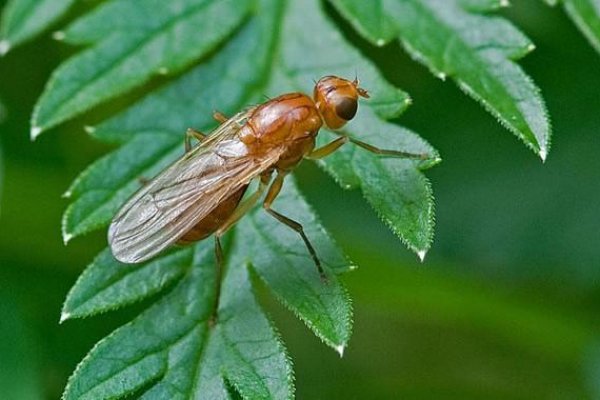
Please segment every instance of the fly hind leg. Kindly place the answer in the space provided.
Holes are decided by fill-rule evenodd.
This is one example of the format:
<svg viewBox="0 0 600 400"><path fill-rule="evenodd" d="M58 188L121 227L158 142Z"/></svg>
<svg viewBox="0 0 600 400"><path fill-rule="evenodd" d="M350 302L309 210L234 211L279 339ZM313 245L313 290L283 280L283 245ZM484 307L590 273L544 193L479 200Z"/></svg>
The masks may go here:
<svg viewBox="0 0 600 400"><path fill-rule="evenodd" d="M211 327L216 324L221 288L222 281L222 277L224 265L224 260L223 251L219 236L215 235L215 257L216 261L215 286L215 298L213 307L213 311L208 323Z"/></svg>
<svg viewBox="0 0 600 400"><path fill-rule="evenodd" d="M218 308L219 306L221 282L224 268L224 257L220 239L225 233L231 227L243 216L248 212L260 197L267 186L270 174L265 174L261 176L259 186L253 194L241 202L234 211L220 227L214 232L215 244L216 274L216 288L215 290L216 296L212 315L208 323L212 326L216 323Z"/></svg>
<svg viewBox="0 0 600 400"><path fill-rule="evenodd" d="M327 282L327 278L324 270L314 248L305 233L302 225L296 221L287 217L272 209L271 206L273 202L280 192L283 184L284 176L280 173L278 173L268 190L267 194L263 203L263 207L268 213L279 221L297 232L303 240L316 266L322 281Z"/></svg>

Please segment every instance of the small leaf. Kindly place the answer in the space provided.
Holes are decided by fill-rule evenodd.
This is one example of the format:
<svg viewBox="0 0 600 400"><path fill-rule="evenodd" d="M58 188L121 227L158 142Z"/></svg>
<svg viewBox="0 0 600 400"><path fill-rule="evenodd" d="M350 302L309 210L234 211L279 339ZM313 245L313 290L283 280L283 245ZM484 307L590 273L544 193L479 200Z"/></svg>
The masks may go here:
<svg viewBox="0 0 600 400"><path fill-rule="evenodd" d="M600 53L600 5L597 0L549 0L548 3L553 6L560 2L568 15L587 39L596 51Z"/></svg>
<svg viewBox="0 0 600 400"><path fill-rule="evenodd" d="M519 59L534 48L533 44L511 24L502 18L478 14L496 9L506 3L500 0L375 0L371 3L373 10L384 10L386 13L372 11L366 19L361 13L365 7L361 0L331 0L340 12L368 39L378 45L383 45L393 37L391 27L395 27L395 32L412 57L428 66L434 74L443 79L446 75L454 78L461 89L477 100L501 122L544 160L550 146L550 127L544 103L535 84L513 60Z"/></svg>
<svg viewBox="0 0 600 400"><path fill-rule="evenodd" d="M106 225L115 214L118 209L131 194L142 186L140 179L154 176L174 159L183 153L181 139L177 140L173 135L155 134L157 135L140 135L114 152L97 161L86 169L71 186L64 196L77 199L69 205L63 216L62 229L64 242L68 243L72 238L89 232Z"/></svg>
<svg viewBox="0 0 600 400"><path fill-rule="evenodd" d="M109 249L105 249L81 275L69 293L63 307L61 322L70 318L76 318L88 316L119 308L158 292L171 282L180 277L191 263L191 249L185 249L144 264L128 265L117 262L112 255Z"/></svg>
<svg viewBox="0 0 600 400"><path fill-rule="evenodd" d="M236 235L244 240L236 240L237 246L231 253L250 261L260 276L274 292L280 300L298 316L327 344L335 349L346 346L350 336L351 326L351 306L349 296L333 272L341 273L348 270L351 266L314 216L314 213L303 200L290 177L286 179L284 188L273 205L274 209L286 216L302 224L305 228L305 233L314 246L318 256L328 271L328 282L324 284L310 255L299 234L278 221L261 209L257 209L250 215L246 216L236 229Z"/></svg>
<svg viewBox="0 0 600 400"><path fill-rule="evenodd" d="M75 0L10 0L4 10L0 24L0 56L6 54L9 50L26 41L31 39L45 30L65 14Z"/></svg>
<svg viewBox="0 0 600 400"><path fill-rule="evenodd" d="M178 385L181 391L191 393L193 386L194 374L185 373L186 369L195 370L207 338L208 322L214 302L215 279L210 246L205 246L196 252L194 263L197 267L191 269L189 274L166 296L130 323L120 328L98 343L78 366L69 381L63 397L65 400L74 399L93 399L116 398L132 394L143 386L153 382L156 386L180 378Z"/></svg>
<svg viewBox="0 0 600 400"><path fill-rule="evenodd" d="M134 4L114 0L105 4L65 32L65 37L72 41L89 39L88 30L99 30L104 36L93 36L97 41L93 47L79 54L60 66L53 74L36 106L32 119L32 133L33 139L43 131L75 116L107 100L117 96L148 81L153 74L176 73L212 50L239 25L249 10L250 1L216 0L179 0L173 1L141 0ZM129 18L124 30L107 31L111 25L105 21L124 21ZM138 12L138 8L148 10L152 13L152 18Z"/></svg>
<svg viewBox="0 0 600 400"><path fill-rule="evenodd" d="M430 154L432 161L423 162L380 157L357 147L347 147L324 159L321 164L335 176L341 171L349 170L357 177L357 181L365 197L383 220L402 240L411 250L420 255L425 253L429 250L434 234L434 216L433 195L430 183L418 168L427 168L439 162L439 156L431 146L417 135L402 127L381 121L367 111L353 124L346 129L350 135L382 148L400 149L417 154Z"/></svg>

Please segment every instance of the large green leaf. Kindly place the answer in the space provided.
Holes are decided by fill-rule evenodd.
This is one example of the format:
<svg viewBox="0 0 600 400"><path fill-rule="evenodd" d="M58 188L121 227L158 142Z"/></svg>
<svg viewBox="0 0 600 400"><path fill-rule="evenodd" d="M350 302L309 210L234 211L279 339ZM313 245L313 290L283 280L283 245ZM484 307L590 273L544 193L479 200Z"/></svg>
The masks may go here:
<svg viewBox="0 0 600 400"><path fill-rule="evenodd" d="M69 8L73 4L75 0L10 0L4 10L0 24L0 56L4 55L12 48L34 37L43 31L61 17Z"/></svg>
<svg viewBox="0 0 600 400"><path fill-rule="evenodd" d="M513 60L520 58L533 49L533 44L511 24L504 19L481 13L492 11L507 3L502 0L375 0L368 2L360 0L330 0L337 8L365 37L378 46L382 46L397 36L412 57L428 66L435 75L443 79L447 76L454 78L460 88L477 100L528 146L545 159L550 146L550 126L544 103L535 84Z"/></svg>
<svg viewBox="0 0 600 400"><path fill-rule="evenodd" d="M273 208L302 223L327 271L328 281L323 283L299 235L258 208L245 217L232 231L233 241L227 250L228 272L223 285L217 324L208 327L206 320L215 301L214 262L206 244L197 245L193 259L189 249L172 252L140 266L126 266L116 262L105 250L75 284L64 305L63 319L92 315L122 306L169 288L170 292L139 317L100 342L83 361L70 380L65 398L118 398L133 394L156 398L176 396L167 390L178 390L188 398L196 392L207 398L227 398L226 386L233 387L245 398L292 398L291 369L278 338L253 298L247 270L249 266L266 286L326 344L342 354L350 339L352 316L350 300L337 275L352 267L317 220L289 177ZM229 115L248 105L293 89L310 92L313 78L331 74L351 77L358 71L362 86L370 90L373 98L363 103L355 121L348 125L347 134L384 147L431 154L433 160L428 163L382 158L349 145L322 164L345 187L359 187L384 220L414 250L424 256L433 235L433 204L430 185L419 170L437 163L437 152L415 134L385 121L399 115L409 103L408 96L385 81L373 65L349 44L325 15L318 0L298 1L261 0L255 4L250 18L214 56L117 115L89 130L99 140L120 144L119 148L91 165L76 180L65 195L73 200L64 215L63 230L65 241L107 225L122 203L140 186L140 177L150 178L183 153L183 133L189 126L209 131L215 124L210 115L215 108ZM98 22L119 13L112 29L117 36L136 29L126 16L131 12L121 1L112 1L73 25L64 33L71 43L95 43L110 33ZM181 306L192 297L199 299L182 311ZM160 25L149 13L145 25ZM331 139L331 133L323 132L321 142ZM157 324L174 325L168 333ZM82 91L94 93L94 89L82 84ZM139 54L129 54L131 60L139 60ZM85 25L98 25L100 32ZM131 86L119 86L121 93ZM159 331L148 338L147 331ZM306 57L306 49L311 49L311 57ZM45 96L55 90L51 85ZM311 35L299 34L309 29Z"/></svg>

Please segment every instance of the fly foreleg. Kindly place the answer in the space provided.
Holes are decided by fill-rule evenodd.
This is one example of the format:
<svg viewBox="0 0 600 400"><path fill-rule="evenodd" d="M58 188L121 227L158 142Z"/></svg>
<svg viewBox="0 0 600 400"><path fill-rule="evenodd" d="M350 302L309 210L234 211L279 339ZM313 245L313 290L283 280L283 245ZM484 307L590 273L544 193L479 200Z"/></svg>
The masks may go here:
<svg viewBox="0 0 600 400"><path fill-rule="evenodd" d="M206 140L207 135L203 133L192 128L188 128L185 135L184 142L185 149L185 153L188 153L192 148L191 139L194 138L200 142L202 142L205 138Z"/></svg>
<svg viewBox="0 0 600 400"><path fill-rule="evenodd" d="M250 210L262 195L267 186L270 176L271 175L261 175L259 186L254 193L240 203L234 211L227 219L219 228L215 233L215 237L220 237L224 235L227 230L229 229Z"/></svg>
<svg viewBox="0 0 600 400"><path fill-rule="evenodd" d="M343 144L350 142L372 153L383 156L423 160L431 159L430 155L423 153L413 153L394 150L382 149L364 142L352 138L348 136L343 135L327 144L319 148L314 150L305 157L307 158L316 160L327 156L339 149Z"/></svg>
<svg viewBox="0 0 600 400"><path fill-rule="evenodd" d="M321 147L310 152L310 153L304 157L308 159L317 160L323 158L329 155L337 150L343 145L348 142L348 136L340 136L340 137L325 145Z"/></svg>
<svg viewBox="0 0 600 400"><path fill-rule="evenodd" d="M300 235L306 246L316 266L320 276L323 281L326 282L327 278L324 270L314 248L305 233L302 225L296 221L289 218L279 213L271 208L273 202L279 194L283 184L284 176L279 172L269 188L263 204L264 209L272 216L282 223L294 230Z"/></svg>

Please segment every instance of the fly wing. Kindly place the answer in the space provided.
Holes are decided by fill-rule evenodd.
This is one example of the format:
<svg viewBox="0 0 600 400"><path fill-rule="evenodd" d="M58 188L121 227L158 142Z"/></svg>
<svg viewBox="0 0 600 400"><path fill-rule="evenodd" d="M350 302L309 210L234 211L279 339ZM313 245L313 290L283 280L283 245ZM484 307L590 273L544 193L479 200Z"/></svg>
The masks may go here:
<svg viewBox="0 0 600 400"><path fill-rule="evenodd" d="M137 263L147 260L175 242L206 216L222 201L245 185L275 162L282 151L276 149L261 157L249 156L245 145L238 139L237 134L251 111L250 109L235 116L224 123L204 141L157 176L133 196L121 209L114 218L109 228L108 239L114 256L120 261L127 263Z"/></svg>

